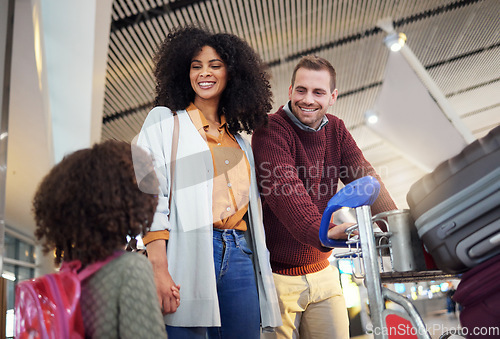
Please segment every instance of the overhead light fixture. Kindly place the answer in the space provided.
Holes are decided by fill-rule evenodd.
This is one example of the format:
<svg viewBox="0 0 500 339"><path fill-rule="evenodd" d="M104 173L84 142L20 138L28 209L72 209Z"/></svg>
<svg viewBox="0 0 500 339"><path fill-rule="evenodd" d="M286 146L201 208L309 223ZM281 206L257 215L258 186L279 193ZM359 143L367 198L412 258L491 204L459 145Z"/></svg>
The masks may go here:
<svg viewBox="0 0 500 339"><path fill-rule="evenodd" d="M9 272L3 272L2 274L2 278L12 281L16 281L16 277L13 273Z"/></svg>
<svg viewBox="0 0 500 339"><path fill-rule="evenodd" d="M383 41L392 51L401 51L401 55L406 60L408 64L417 75L421 82L426 88L433 98L447 118L459 132L467 143L471 143L476 139L468 127L463 122L458 114L454 110L441 90L418 59L408 47L402 48L406 42L406 35L403 33L397 33L394 28L392 17L386 17L378 20L377 23L377 27L387 34Z"/></svg>
<svg viewBox="0 0 500 339"><path fill-rule="evenodd" d="M401 50L401 49L405 44L407 39L405 34L403 33L398 33L394 32L389 34L384 38L384 42L389 49L394 52L397 52Z"/></svg>
<svg viewBox="0 0 500 339"><path fill-rule="evenodd" d="M377 123L379 119L378 120L378 116L376 112L377 111L371 110L367 110L365 113L365 120L367 123L372 125Z"/></svg>

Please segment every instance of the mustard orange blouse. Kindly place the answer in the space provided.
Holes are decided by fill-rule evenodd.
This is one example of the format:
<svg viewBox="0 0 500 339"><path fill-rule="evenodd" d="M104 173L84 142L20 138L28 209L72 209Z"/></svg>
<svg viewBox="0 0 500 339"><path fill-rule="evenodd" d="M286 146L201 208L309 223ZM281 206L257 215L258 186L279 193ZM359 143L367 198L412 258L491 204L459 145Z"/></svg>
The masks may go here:
<svg viewBox="0 0 500 339"><path fill-rule="evenodd" d="M214 169L213 190L213 202L212 207L214 228L223 229L236 229L244 231L248 228L243 218L248 209L249 197L250 173L250 167L244 151L241 149L234 136L230 133L224 116L220 117L221 123L218 128L219 136L214 136L208 133L209 124L205 117L202 113L193 103L186 109L196 128L207 143L211 151ZM146 244L158 239L169 239L169 231L154 231L147 234L143 239L143 243Z"/></svg>

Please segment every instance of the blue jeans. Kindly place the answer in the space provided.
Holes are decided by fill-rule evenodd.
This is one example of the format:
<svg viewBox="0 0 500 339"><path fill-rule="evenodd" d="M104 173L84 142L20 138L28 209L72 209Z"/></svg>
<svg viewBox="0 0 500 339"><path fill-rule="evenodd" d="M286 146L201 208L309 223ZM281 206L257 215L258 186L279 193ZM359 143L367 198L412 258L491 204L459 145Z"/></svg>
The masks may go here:
<svg viewBox="0 0 500 339"><path fill-rule="evenodd" d="M248 339L260 337L260 310L255 275L251 258L252 253L248 246L244 237L244 232L235 230L222 230L214 229L213 234L214 259L217 289L221 321L221 327L179 327L167 326L168 337L174 339L206 338L207 333L209 338Z"/></svg>

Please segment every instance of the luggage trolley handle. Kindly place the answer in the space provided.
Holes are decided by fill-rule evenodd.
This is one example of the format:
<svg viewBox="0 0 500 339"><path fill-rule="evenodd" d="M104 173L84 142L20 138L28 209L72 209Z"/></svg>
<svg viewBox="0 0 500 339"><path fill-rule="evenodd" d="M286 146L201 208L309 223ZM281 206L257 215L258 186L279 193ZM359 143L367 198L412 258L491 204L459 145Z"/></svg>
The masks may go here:
<svg viewBox="0 0 500 339"><path fill-rule="evenodd" d="M326 208L322 216L319 233L320 240L323 246L332 248L335 247L347 247L346 241L328 238L328 231L330 227L330 221L333 213L343 207L357 208L358 207L368 205L372 205L378 196L380 189L380 184L373 176L365 176L350 183L343 188L332 197L328 203Z"/></svg>

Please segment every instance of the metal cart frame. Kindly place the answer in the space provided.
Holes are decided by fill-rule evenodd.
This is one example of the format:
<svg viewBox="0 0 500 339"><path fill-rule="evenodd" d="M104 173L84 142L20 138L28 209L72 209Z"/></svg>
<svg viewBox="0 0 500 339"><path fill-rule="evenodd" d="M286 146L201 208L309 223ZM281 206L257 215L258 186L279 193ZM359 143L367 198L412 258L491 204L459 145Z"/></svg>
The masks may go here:
<svg viewBox="0 0 500 339"><path fill-rule="evenodd" d="M376 236L373 229L373 219L370 207L377 197L380 189L378 181L372 177L364 177L351 183L338 192L329 202L323 214L320 230L320 240L325 247L347 247L351 250L338 256L340 257L360 260L362 264L364 280L370 306L370 316L373 326L373 334L376 339L384 339L389 338L392 329L387 327L387 316L399 317L410 322L413 327L410 334L420 339L430 339L431 337L418 311L409 299L387 288L382 286L382 282L405 282L451 278L455 276L438 271L426 271L390 272L380 273L378 258L382 251L388 251L393 265L392 254L392 248L390 243L376 243ZM327 237L329 227L332 214L342 207L354 208L356 213L357 225L351 227L345 232L349 234L348 241L334 240ZM404 312L396 310L390 310L385 307L385 301L391 301L403 308ZM393 235L390 231L378 235L378 239L384 238L389 239ZM352 234L356 228L359 233L359 239L353 239Z"/></svg>

